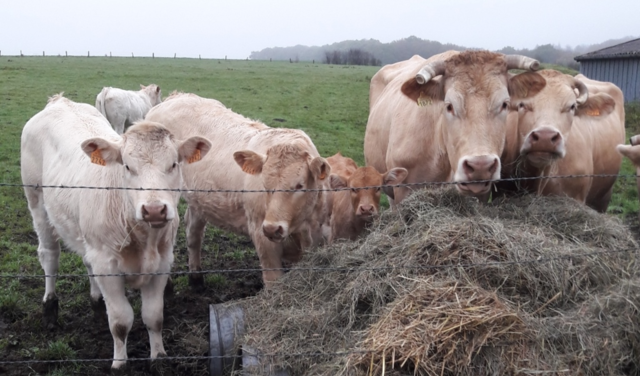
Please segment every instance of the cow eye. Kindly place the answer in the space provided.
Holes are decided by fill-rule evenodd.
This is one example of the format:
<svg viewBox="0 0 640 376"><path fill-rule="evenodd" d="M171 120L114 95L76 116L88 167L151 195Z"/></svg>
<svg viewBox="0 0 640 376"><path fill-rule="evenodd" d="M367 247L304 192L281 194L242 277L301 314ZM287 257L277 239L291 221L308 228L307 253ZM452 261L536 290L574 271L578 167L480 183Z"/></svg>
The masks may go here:
<svg viewBox="0 0 640 376"><path fill-rule="evenodd" d="M454 113L454 109L452 104L450 103L448 103L446 108L447 112L448 112L452 114Z"/></svg>
<svg viewBox="0 0 640 376"><path fill-rule="evenodd" d="M303 189L303 185L302 184L298 184L295 186L295 190L299 190Z"/></svg>
<svg viewBox="0 0 640 376"><path fill-rule="evenodd" d="M519 103L518 108L520 109L524 109L525 107L524 103L520 102L522 103Z"/></svg>
<svg viewBox="0 0 640 376"><path fill-rule="evenodd" d="M575 103L571 105L570 110L573 111L576 109L576 104Z"/></svg>
<svg viewBox="0 0 640 376"><path fill-rule="evenodd" d="M376 187L375 190L376 192L380 192L381 188L382 187Z"/></svg>
<svg viewBox="0 0 640 376"><path fill-rule="evenodd" d="M170 170L172 171L177 167L177 163L175 161L172 165Z"/></svg>
<svg viewBox="0 0 640 376"><path fill-rule="evenodd" d="M504 102L502 105L502 109L503 111L508 109L509 104L508 102Z"/></svg>
<svg viewBox="0 0 640 376"><path fill-rule="evenodd" d="M351 192L353 193L357 193L357 189L353 188L351 188Z"/></svg>
<svg viewBox="0 0 640 376"><path fill-rule="evenodd" d="M124 167L125 167L127 171L131 171L130 170L129 166L125 164Z"/></svg>

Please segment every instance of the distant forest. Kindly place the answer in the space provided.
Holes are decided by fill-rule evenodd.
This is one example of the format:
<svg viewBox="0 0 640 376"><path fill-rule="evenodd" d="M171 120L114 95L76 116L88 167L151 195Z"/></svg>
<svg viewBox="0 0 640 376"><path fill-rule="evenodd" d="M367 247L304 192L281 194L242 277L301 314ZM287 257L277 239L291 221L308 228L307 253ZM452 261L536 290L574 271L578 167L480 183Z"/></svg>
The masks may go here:
<svg viewBox="0 0 640 376"><path fill-rule="evenodd" d="M291 47L274 47L252 52L250 58L256 60L278 60L327 62L327 54L332 54L336 52L348 53L349 50L361 50L376 60L377 65L384 65L408 59L417 54L425 58L449 50L464 50L469 48L452 44L443 44L436 41L424 40L414 36L410 37L388 43L382 43L378 40L370 39L344 41L322 46L308 46L298 45ZM543 63L563 65L578 70L579 65L573 57L630 40L635 38L630 36L624 38L608 40L602 43L589 45L581 45L574 47L563 47L550 44L540 45L532 49L516 49L512 47L505 47L495 52L510 54L522 54L536 59Z"/></svg>

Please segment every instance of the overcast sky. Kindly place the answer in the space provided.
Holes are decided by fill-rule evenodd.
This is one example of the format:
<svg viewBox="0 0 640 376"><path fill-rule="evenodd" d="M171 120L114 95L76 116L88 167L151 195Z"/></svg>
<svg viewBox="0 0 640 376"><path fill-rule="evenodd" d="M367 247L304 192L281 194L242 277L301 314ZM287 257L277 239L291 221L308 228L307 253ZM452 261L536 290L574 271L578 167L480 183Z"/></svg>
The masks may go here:
<svg viewBox="0 0 640 376"><path fill-rule="evenodd" d="M225 1L213 0L53 0L0 0L0 50L2 55L25 54L61 54L86 55L89 50L91 54L140 55L172 56L218 58L245 59L251 52L270 47L287 47L297 45L323 45L350 39L376 39L386 43L413 35L423 39L493 50L508 46L519 48L531 48L541 44L577 45L598 43L609 39L640 35L640 0L481 0L406 0L229 0Z"/></svg>

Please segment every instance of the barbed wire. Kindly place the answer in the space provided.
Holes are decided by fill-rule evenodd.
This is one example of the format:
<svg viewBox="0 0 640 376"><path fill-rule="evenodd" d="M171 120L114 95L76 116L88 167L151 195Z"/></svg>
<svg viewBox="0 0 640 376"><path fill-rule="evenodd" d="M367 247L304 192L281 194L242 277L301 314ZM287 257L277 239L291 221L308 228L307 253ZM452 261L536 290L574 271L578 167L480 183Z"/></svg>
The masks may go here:
<svg viewBox="0 0 640 376"><path fill-rule="evenodd" d="M107 277L170 275L211 274L219 274L242 273L270 271L285 271L292 272L315 271L335 271L354 272L373 271L396 270L423 270L457 268L465 268L495 266L520 265L549 262L564 259L572 259L606 254L627 253L637 252L637 249L623 249L621 250L609 250L597 251L586 253L561 255L547 258L539 257L535 259L508 261L497 261L481 263L466 263L435 265L425 265L370 267L306 267L284 268L251 268L229 269L215 269L195 271L180 271L137 273L88 274L61 274L51 275L13 274L1 274L0 279L5 278L31 279L48 278Z"/></svg>
<svg viewBox="0 0 640 376"><path fill-rule="evenodd" d="M150 361L148 360L170 361L179 360L177 361L199 360L222 359L242 358L242 355L210 355L206 356L163 356L155 358L135 358L119 359L105 358L83 359L65 359L43 360L34 359L30 360L22 360L8 361L0 360L0 365L22 364L33 363L57 363L74 362L83 363L94 362L131 361ZM340 356L356 354L365 354L372 353L372 350L355 350L351 351L325 353L319 352L309 352L278 354L248 354L251 356L262 358L291 357L312 357L335 356Z"/></svg>
<svg viewBox="0 0 640 376"><path fill-rule="evenodd" d="M613 177L626 179L631 178L640 178L640 175L630 174L574 174L572 175L540 176L530 177L519 177L505 178L493 180L478 180L461 182L449 181L418 182L414 183L404 183L392 185L381 185L358 187L304 189L275 189L271 190L263 189L252 190L238 189L198 189L176 188L143 188L105 186L107 187L89 186L55 185L25 184L13 183L0 183L0 187L16 187L40 189L81 189L104 190L123 190L146 191L165 191L191 193L263 193L286 192L317 192L372 189L381 188L407 187L437 185L478 184L537 180L559 179L582 178L608 178Z"/></svg>

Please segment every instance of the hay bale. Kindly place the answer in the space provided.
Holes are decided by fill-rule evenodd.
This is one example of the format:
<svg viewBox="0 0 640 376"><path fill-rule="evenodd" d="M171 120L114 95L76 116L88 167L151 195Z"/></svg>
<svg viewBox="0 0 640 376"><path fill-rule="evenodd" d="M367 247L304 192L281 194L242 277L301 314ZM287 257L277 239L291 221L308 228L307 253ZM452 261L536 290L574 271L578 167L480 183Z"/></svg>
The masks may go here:
<svg viewBox="0 0 640 376"><path fill-rule="evenodd" d="M307 255L297 267L328 268L322 271L291 270L275 287L243 302L246 314L247 332L241 342L270 355L264 358L264 366L289 368L292 375L478 375L533 374L544 371L550 374L611 375L637 373L640 362L640 331L636 320L640 303L640 283L635 271L636 244L628 230L615 218L597 213L569 199L526 196L501 200L483 206L474 199L460 196L454 189L416 191L396 212L386 211L374 224L370 234L356 242L343 242L319 249Z"/></svg>

